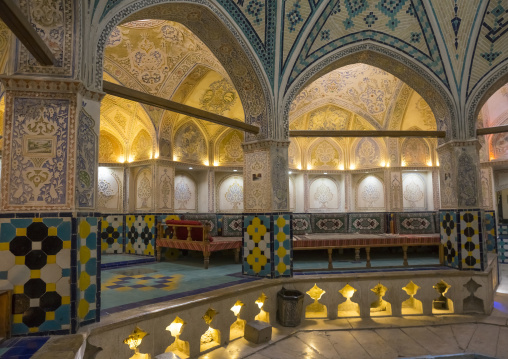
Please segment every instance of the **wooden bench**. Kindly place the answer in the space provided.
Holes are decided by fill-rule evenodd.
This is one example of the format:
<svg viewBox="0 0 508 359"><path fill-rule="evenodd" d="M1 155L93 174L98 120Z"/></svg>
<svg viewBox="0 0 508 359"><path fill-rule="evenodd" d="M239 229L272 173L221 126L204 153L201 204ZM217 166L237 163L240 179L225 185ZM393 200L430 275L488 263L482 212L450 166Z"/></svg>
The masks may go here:
<svg viewBox="0 0 508 359"><path fill-rule="evenodd" d="M174 248L179 250L200 251L203 253L204 261L204 268L208 270L210 253L223 250L233 249L235 254L235 262L239 264L239 257L242 241L236 237L212 237L209 235L210 231L210 227L202 224L196 221L172 220L168 220L166 224L159 223L157 227L156 247ZM161 261L161 250L157 250L157 260ZM168 232L171 232L171 239L170 237Z"/></svg>
<svg viewBox="0 0 508 359"><path fill-rule="evenodd" d="M441 265L444 263L444 249L441 243L440 234L354 234L314 233L316 234L298 235L294 235L293 240L293 250L327 249L328 253L328 269L333 269L332 260L332 253L333 249L349 248L355 248L355 261L360 261L360 249L364 248L366 252L367 268L371 267L370 249L377 247L402 247L403 253L403 265L408 267L407 252L408 247L413 246L439 246L439 261Z"/></svg>

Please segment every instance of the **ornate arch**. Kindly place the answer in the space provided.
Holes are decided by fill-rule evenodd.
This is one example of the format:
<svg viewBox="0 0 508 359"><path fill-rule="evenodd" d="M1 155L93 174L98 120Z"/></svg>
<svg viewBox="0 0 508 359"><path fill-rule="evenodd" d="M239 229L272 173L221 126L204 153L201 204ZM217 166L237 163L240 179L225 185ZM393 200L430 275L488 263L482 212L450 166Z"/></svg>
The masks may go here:
<svg viewBox="0 0 508 359"><path fill-rule="evenodd" d="M227 129L217 138L214 144L214 160L220 164L243 165L244 157L243 150L241 146L244 139L244 134L238 130L232 129Z"/></svg>
<svg viewBox="0 0 508 359"><path fill-rule="evenodd" d="M297 168L301 169L303 164L301 163L303 162L302 155L302 150L300 145L298 141L294 138L290 138L290 144L288 148L288 166L291 168Z"/></svg>
<svg viewBox="0 0 508 359"><path fill-rule="evenodd" d="M308 146L307 155L307 168L318 169L338 169L340 165L344 165L344 151L337 142L328 138L317 138Z"/></svg>
<svg viewBox="0 0 508 359"><path fill-rule="evenodd" d="M309 196L307 205L309 210L318 212L323 211L331 211L329 210L339 211L343 203L342 204L343 199L341 197L341 186L337 179L333 177L329 176L317 176L309 180L308 189ZM316 181L324 179L330 181L334 184L335 188L333 189L328 188L325 184L320 185L313 194L311 192L312 186ZM327 208L327 203L332 201L335 194L337 204L337 208ZM312 200L319 202L321 204L319 208L312 207ZM334 195L333 190L336 190Z"/></svg>
<svg viewBox="0 0 508 359"><path fill-rule="evenodd" d="M135 177L135 189L136 196L134 200L135 202L135 210L150 210L154 208L154 192L153 169L147 166L139 170Z"/></svg>
<svg viewBox="0 0 508 359"><path fill-rule="evenodd" d="M498 65L496 70L493 71L482 79L482 81L475 85L475 87L468 97L466 104L467 136L476 138L477 121L480 111L489 98L502 87L508 83L508 59Z"/></svg>
<svg viewBox="0 0 508 359"><path fill-rule="evenodd" d="M386 208L386 186L382 178L375 174L368 174L359 178L359 179L356 183L354 197L355 195L355 210L366 211L379 210L384 211ZM377 181L381 184L381 188L376 188L373 182L368 188L364 188L364 192L359 193L364 181L371 177L376 181ZM375 203L381 198L383 202L383 206L371 206ZM381 189L382 193L379 193L379 189ZM363 205L367 204L367 207ZM358 197L362 196L362 198ZM369 203L372 205L368 205Z"/></svg>
<svg viewBox="0 0 508 359"><path fill-rule="evenodd" d="M243 197L244 189L243 176L240 174L230 174L221 179L218 183L216 189L216 207L217 211L223 213L227 212L236 213L241 213L243 209ZM232 178L238 178L241 182L241 184L233 183L225 194L224 193L226 201L233 203L233 209L226 209L221 207L221 188L225 182ZM235 186L234 184L238 184Z"/></svg>
<svg viewBox="0 0 508 359"><path fill-rule="evenodd" d="M102 76L104 51L107 40L114 27L124 22L146 19L155 19L175 21L184 25L196 35L211 51L217 58L227 72L239 95L244 108L246 123L260 126L260 133L256 135L248 134L247 140L281 137L277 128L269 121L273 116L273 104L272 93L267 76L242 34L225 14L211 2L203 0L188 0L184 2L177 0L141 0L121 8L112 15L108 14L99 26L94 46L96 55L90 79L97 89L102 88Z"/></svg>
<svg viewBox="0 0 508 359"><path fill-rule="evenodd" d="M173 154L174 160L197 163L203 164L202 163L208 160L208 156L209 150L207 137L201 126L192 119L187 120L189 121L182 121L176 129L174 133L173 148Z"/></svg>
<svg viewBox="0 0 508 359"><path fill-rule="evenodd" d="M99 134L99 162L102 163L121 162L121 156L125 162L126 151L125 147L120 140L110 132L105 130L101 130Z"/></svg>
<svg viewBox="0 0 508 359"><path fill-rule="evenodd" d="M380 167L382 161L386 162L387 158L387 153L386 146L382 140L375 138L358 138L354 140L351 146L350 158L350 162L354 164L356 168L365 168ZM375 146L378 149L377 154Z"/></svg>
<svg viewBox="0 0 508 359"><path fill-rule="evenodd" d="M174 190L174 207L175 211L180 212L184 212L187 210L188 202L192 200L192 196L194 196L194 209L188 209L196 211L198 210L198 190L197 183L195 179L192 175L185 171L175 171ZM186 187L184 182L178 180L179 175L188 179L193 186L193 188ZM192 189L195 191L192 193Z"/></svg>
<svg viewBox="0 0 508 359"><path fill-rule="evenodd" d="M427 166L429 161L432 159L431 148L429 144L425 139L411 137L413 138L406 138L401 141L401 163L405 163L405 166Z"/></svg>
<svg viewBox="0 0 508 359"><path fill-rule="evenodd" d="M450 92L438 78L415 60L395 49L375 43L371 39L363 42L341 48L331 53L307 68L298 77L287 89L283 96L283 104L282 113L284 128L288 137L288 124L290 107L292 102L301 90L314 81L329 72L341 67L357 63L363 63L377 67L395 76L419 93L430 106L436 119L438 130L447 130L447 139L456 138L458 134L456 119L456 107Z"/></svg>

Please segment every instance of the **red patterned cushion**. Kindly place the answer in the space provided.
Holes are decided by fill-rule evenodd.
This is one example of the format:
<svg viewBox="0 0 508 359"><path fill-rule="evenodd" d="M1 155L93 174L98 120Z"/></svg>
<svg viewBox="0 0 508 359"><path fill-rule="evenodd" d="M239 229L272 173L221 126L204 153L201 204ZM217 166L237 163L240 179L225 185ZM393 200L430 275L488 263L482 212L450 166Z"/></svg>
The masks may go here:
<svg viewBox="0 0 508 359"><path fill-rule="evenodd" d="M177 225L183 225L183 226L187 225L202 226L202 223L198 221L188 220L167 220L166 223L168 226ZM191 228L191 237L193 241L203 241L203 229L194 227L195 228ZM182 240L186 240L188 235L187 227L176 227L176 238ZM213 238L209 234L208 239L211 242L213 242Z"/></svg>

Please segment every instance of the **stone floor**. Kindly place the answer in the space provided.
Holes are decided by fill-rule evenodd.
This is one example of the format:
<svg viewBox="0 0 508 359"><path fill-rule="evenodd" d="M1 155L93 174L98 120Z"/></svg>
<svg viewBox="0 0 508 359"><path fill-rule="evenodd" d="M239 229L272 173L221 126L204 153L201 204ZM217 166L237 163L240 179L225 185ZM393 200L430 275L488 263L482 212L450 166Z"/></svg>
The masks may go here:
<svg viewBox="0 0 508 359"><path fill-rule="evenodd" d="M427 317L421 316L397 318L393 317L366 319L307 320L303 324L303 329L296 331L292 328L274 327L271 341L262 345L254 345L242 338L231 342L227 347L217 349L199 358L206 359L238 358L261 359L295 359L300 358L311 359L396 358L430 357L462 353L472 353L497 358L508 358L508 264L500 265L502 280L495 297L494 310L489 316L456 315Z"/></svg>

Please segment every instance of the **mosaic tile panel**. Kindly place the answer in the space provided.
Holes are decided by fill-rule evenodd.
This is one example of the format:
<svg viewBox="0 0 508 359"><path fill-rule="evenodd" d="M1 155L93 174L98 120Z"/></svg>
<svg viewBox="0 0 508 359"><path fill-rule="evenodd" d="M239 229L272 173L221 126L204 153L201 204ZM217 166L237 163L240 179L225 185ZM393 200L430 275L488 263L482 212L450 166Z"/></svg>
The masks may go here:
<svg viewBox="0 0 508 359"><path fill-rule="evenodd" d="M99 241L98 235L99 223L98 218L92 217L78 218L77 241L78 239L77 254L77 279L76 296L77 316L78 324L86 322L88 323L98 321L99 317L99 311L97 307L97 293L99 288L98 279L98 275L100 275L100 264L98 258L98 251Z"/></svg>
<svg viewBox="0 0 508 359"><path fill-rule="evenodd" d="M285 214L283 215L275 215L273 223L273 238L274 249L273 253L274 263L274 277L292 277L292 243L290 231L291 227L291 214Z"/></svg>
<svg viewBox="0 0 508 359"><path fill-rule="evenodd" d="M71 218L28 218L26 219L0 219L0 278L4 284L13 288L13 303L12 312L13 316L12 335L22 335L31 333L50 332L70 332L71 326Z"/></svg>
<svg viewBox="0 0 508 359"><path fill-rule="evenodd" d="M101 244L101 253L124 253L124 240L125 236L124 229L124 217L121 215L116 215L112 216L102 217Z"/></svg>
<svg viewBox="0 0 508 359"><path fill-rule="evenodd" d="M128 215L126 218L126 241L125 252L132 254L154 256L155 254L155 235L156 227L154 215Z"/></svg>
<svg viewBox="0 0 508 359"><path fill-rule="evenodd" d="M227 237L242 237L243 222L242 215L224 215L222 218L222 236Z"/></svg>
<svg viewBox="0 0 508 359"><path fill-rule="evenodd" d="M486 245L487 247L487 251L492 253L496 253L497 246L496 219L494 211L485 211L484 218L484 222L487 239Z"/></svg>
<svg viewBox="0 0 508 359"><path fill-rule="evenodd" d="M211 226L211 233L210 231L211 236L216 236L218 235L218 231L217 218L215 214L185 214L184 217L185 220L193 220L200 221L203 225L207 224Z"/></svg>
<svg viewBox="0 0 508 359"><path fill-rule="evenodd" d="M481 230L481 212L473 210L471 211L459 211L460 221L460 241L459 239L461 256L461 269L469 269L482 270L485 263L483 241Z"/></svg>
<svg viewBox="0 0 508 359"><path fill-rule="evenodd" d="M437 233L435 223L435 212L421 212L419 213L396 213L395 220L396 232L402 234L426 234Z"/></svg>
<svg viewBox="0 0 508 359"><path fill-rule="evenodd" d="M385 213L349 213L348 216L349 223L348 228L350 233L355 233L378 234L386 232L386 228Z"/></svg>
<svg viewBox="0 0 508 359"><path fill-rule="evenodd" d="M508 263L508 225L499 225L498 228L497 246L498 252L498 261L502 263Z"/></svg>
<svg viewBox="0 0 508 359"><path fill-rule="evenodd" d="M243 274L247 275L267 277L271 277L272 259L273 250L270 239L271 235L271 230L270 215L257 215L245 214L244 216L243 233Z"/></svg>
<svg viewBox="0 0 508 359"><path fill-rule="evenodd" d="M326 214L311 214L311 227L313 233L346 233L347 219L347 214L340 214L328 213Z"/></svg>
<svg viewBox="0 0 508 359"><path fill-rule="evenodd" d="M459 268L459 260L457 228L457 215L455 211L440 211L440 226L441 244L444 245L444 265L454 268Z"/></svg>
<svg viewBox="0 0 508 359"><path fill-rule="evenodd" d="M292 223L293 234L295 235L304 234L308 234L312 233L310 214L293 214Z"/></svg>

